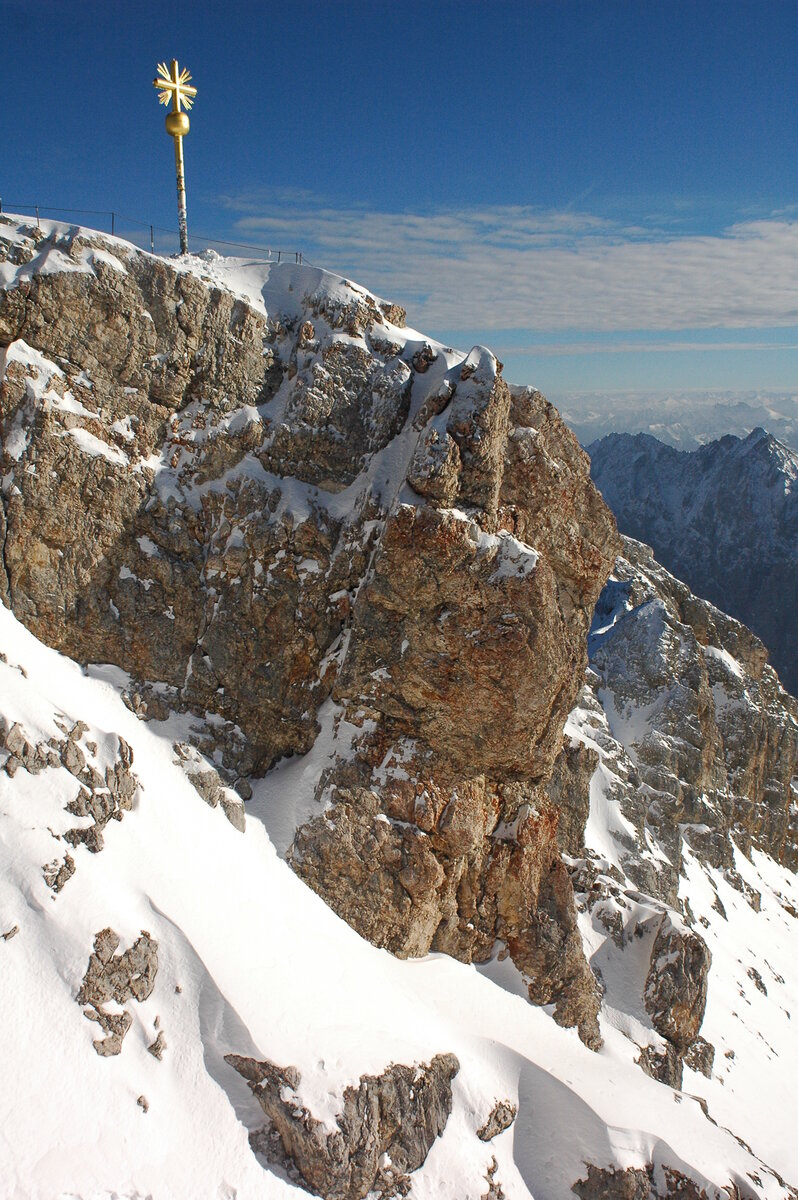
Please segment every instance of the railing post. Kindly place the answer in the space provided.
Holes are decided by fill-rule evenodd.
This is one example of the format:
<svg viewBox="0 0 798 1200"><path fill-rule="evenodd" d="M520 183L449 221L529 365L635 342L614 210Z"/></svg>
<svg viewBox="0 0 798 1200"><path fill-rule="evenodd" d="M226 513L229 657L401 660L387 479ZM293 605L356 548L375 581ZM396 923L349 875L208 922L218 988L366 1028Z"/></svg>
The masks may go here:
<svg viewBox="0 0 798 1200"><path fill-rule="evenodd" d="M115 214L112 210L111 215L111 235L113 236L115 232Z"/></svg>
<svg viewBox="0 0 798 1200"><path fill-rule="evenodd" d="M151 224L150 229L151 252L155 253L154 252L154 234L153 227Z"/></svg>

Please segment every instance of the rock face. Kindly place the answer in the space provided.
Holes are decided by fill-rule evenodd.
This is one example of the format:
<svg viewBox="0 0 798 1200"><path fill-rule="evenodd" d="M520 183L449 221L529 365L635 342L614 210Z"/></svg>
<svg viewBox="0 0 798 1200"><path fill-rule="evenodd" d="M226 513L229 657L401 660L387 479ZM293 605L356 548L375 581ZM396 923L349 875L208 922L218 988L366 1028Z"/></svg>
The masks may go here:
<svg viewBox="0 0 798 1200"><path fill-rule="evenodd" d="M593 689L608 716L611 735L626 753L619 775L628 775L626 816L637 826L641 822L665 849L672 869L662 862L653 872L629 859L630 873L637 872L638 885L673 902L684 843L698 855L733 874L732 839L747 854L753 845L793 869L798 865L798 814L794 810L793 780L798 772L798 702L781 687L762 644L746 627L699 598L655 562L649 548L625 538L623 554L598 604L590 650Z"/></svg>
<svg viewBox="0 0 798 1200"><path fill-rule="evenodd" d="M706 1006L708 975L711 962L711 957L703 938L674 923L671 917L665 916L657 932L651 954L651 963L644 990L644 1000L655 1027L675 1048L681 1058L696 1041Z"/></svg>
<svg viewBox="0 0 798 1200"><path fill-rule="evenodd" d="M579 910L624 956L633 955L646 965L639 1002L651 1021L651 1040L641 1046L640 1064L647 1073L673 1086L681 1086L683 1061L703 1073L710 1072L714 1050L699 1034L706 1004L712 957L688 906L680 901L679 883L690 861L714 869L757 910L760 896L741 876L734 856L757 849L794 870L798 861L798 813L794 781L798 773L798 704L780 685L761 642L746 628L696 596L655 561L649 547L628 539L595 609L587 683L566 728L566 741L549 785L550 796L569 813L588 813L593 792L607 808L608 833L600 850L577 845L578 835L565 822L563 840Z"/></svg>
<svg viewBox="0 0 798 1200"><path fill-rule="evenodd" d="M589 446L593 476L615 515L621 531L650 544L659 560L698 593L745 623L764 641L786 688L798 695L798 632L795 620L798 600L798 454L759 427L743 439L727 436L691 452L676 450L647 435L612 434Z"/></svg>
<svg viewBox="0 0 798 1200"><path fill-rule="evenodd" d="M301 1080L295 1068L280 1069L273 1064L233 1055L225 1058L246 1080L269 1120L269 1126L253 1135L253 1147L266 1157L294 1169L304 1186L326 1200L359 1200L373 1192L383 1196L408 1194L410 1174L423 1164L435 1139L444 1131L452 1106L451 1081L460 1068L456 1056L438 1054L430 1064L416 1067L393 1065L380 1076L362 1076L358 1086L345 1089L342 1112L337 1116L335 1129L330 1131L307 1110L297 1093Z"/></svg>
<svg viewBox="0 0 798 1200"><path fill-rule="evenodd" d="M481 347L464 356L404 329L402 311L318 270L247 263L221 265L213 256L170 264L69 228L0 223L0 593L39 636L85 663L109 660L128 673L88 667L83 678L0 607L0 951L8 977L4 1061L10 1069L3 1130L14 1153L11 1176L27 1191L57 1194L66 1168L76 1191L94 1194L96 1161L109 1165L104 1187L137 1177L152 1194L290 1191L293 1183L329 1195L790 1196L790 1063L795 1059L796 707L767 665L763 644L659 568L646 547L627 542L596 609L585 676L588 624L603 577L621 547L583 457L555 413L534 390L508 388L495 358ZM531 999L598 1045L602 1028L613 1030L602 1059L511 995L519 985L511 964L492 961L483 974L433 960L407 968L366 946L302 886L309 882L350 924L399 956L445 952L469 963L512 958ZM52 1036L54 1013L76 1080L79 1112L50 1086L53 1059L21 1050L18 1029L39 1045ZM123 1119L99 1125L88 1155L81 1114L100 1103ZM92 1059L88 1024L98 1024L96 1053L118 1055L133 1024L122 1071ZM150 1154L154 1126L178 1132L163 1156ZM749 1080L759 1078L778 1112L751 1103ZM213 1148L178 1131L213 1128ZM128 918L151 912L157 940ZM106 910L95 921L85 904L101 896Z"/></svg>
<svg viewBox="0 0 798 1200"><path fill-rule="evenodd" d="M6 601L36 635L79 661L113 662L131 673L131 707L158 719L173 707L200 714L212 727L218 781L202 772L194 783L210 803L286 756L307 753L327 715L332 752L316 796L319 814L298 829L289 857L294 869L364 936L402 956L441 950L467 961L485 961L504 945L529 982L530 996L598 1046L598 988L582 952L571 886L558 841L560 809L545 791L585 666L585 641L593 605L619 545L611 517L589 479L587 459L550 405L535 390L508 388L494 355L478 346L466 357L405 331L402 311L316 269L257 265L234 296L213 256L176 267L119 243L60 226L48 235L8 222L0 225L0 425L3 479L1 588ZM578 815L567 817L569 842L580 841Z"/></svg>
<svg viewBox="0 0 798 1200"><path fill-rule="evenodd" d="M588 1167L587 1176L574 1184L572 1190L582 1200L669 1200L678 1196L685 1200L720 1200L727 1195L736 1199L741 1195L739 1186L731 1179L725 1189L712 1186L701 1187L691 1178L673 1167L650 1163L642 1168L629 1168L625 1169Z"/></svg>

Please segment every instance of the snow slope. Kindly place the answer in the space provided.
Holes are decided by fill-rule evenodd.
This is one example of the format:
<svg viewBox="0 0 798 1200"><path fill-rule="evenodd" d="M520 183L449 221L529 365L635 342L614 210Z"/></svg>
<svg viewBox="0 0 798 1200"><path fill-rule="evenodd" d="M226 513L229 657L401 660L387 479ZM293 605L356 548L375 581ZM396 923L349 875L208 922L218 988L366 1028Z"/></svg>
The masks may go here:
<svg viewBox="0 0 798 1200"><path fill-rule="evenodd" d="M303 1099L318 1116L332 1119L345 1085L390 1063L427 1061L436 1051L454 1051L460 1059L452 1117L413 1183L414 1198L482 1196L493 1155L506 1196L565 1197L588 1161L601 1165L688 1164L691 1173L719 1186L738 1178L746 1194L781 1197L784 1189L727 1131L706 1121L697 1102L647 1078L634 1064L637 1048L625 1035L612 1007L603 1015L604 1050L594 1055L569 1031L475 969L440 956L403 963L365 943L292 874L276 853L264 824L251 816L243 835L200 799L175 761L172 742L185 734L177 719L144 725L121 702L121 673L93 667L87 672L41 645L0 607L0 707L8 725L19 721L32 741L46 740L79 718L88 725L80 744L96 743L98 761L112 753L119 734L130 744L140 787L133 810L108 828L101 853L75 848L76 872L57 895L47 886L41 867L65 851L62 835L76 820L63 810L75 782L62 767L0 776L0 925L8 940L0 941L0 1036L4 1083L0 1105L0 1194L4 1197L247 1197L275 1197L297 1193L290 1183L259 1164L246 1139L263 1115L223 1056L232 1051L299 1067ZM91 1047L98 1028L85 1019L75 999L96 932L110 924L127 948L143 929L159 942L159 970L149 999L128 1004L135 1021L117 1058L100 1058ZM749 1088L758 1057L753 1019L742 1026L729 1016L739 971L731 954L728 976L718 987L710 1016L741 1055L711 1092L722 1123L738 1128L788 1176L798 1165L777 1121L787 1122L789 1093L752 1131ZM745 938L755 942L756 959L780 964L779 1007L798 1009L793 929L774 898L778 892L798 903L794 879L767 862L766 919ZM520 1103L517 1123L488 1146L474 1136L498 1097ZM785 1029L761 1019L761 1036L790 1061ZM168 1044L161 1062L146 1052L156 1034L156 1017ZM706 887L700 876L691 892L699 912Z"/></svg>

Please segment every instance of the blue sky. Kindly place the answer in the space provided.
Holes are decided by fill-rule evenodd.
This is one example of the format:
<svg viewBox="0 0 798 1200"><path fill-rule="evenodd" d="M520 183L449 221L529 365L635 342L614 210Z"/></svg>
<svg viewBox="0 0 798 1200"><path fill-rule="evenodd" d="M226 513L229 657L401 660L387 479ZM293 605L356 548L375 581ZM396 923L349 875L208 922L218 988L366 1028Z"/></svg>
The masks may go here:
<svg viewBox="0 0 798 1200"><path fill-rule="evenodd" d="M0 0L4 150L0 167L0 194L6 209L26 203L109 210L175 230L173 154L151 81L157 61L175 56L191 70L199 92L186 145L190 236L200 234L294 250L407 306L411 323L457 346L483 341L499 352L510 380L535 383L545 391L697 388L798 390L798 7L793 0L467 0L382 5L373 1L159 4Z"/></svg>

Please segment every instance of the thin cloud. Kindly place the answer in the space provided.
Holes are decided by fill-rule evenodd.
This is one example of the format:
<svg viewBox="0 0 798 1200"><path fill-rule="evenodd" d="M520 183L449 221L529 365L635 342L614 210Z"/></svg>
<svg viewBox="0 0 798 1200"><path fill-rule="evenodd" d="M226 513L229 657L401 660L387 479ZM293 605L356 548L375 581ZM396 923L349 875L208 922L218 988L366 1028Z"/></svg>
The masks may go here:
<svg viewBox="0 0 798 1200"><path fill-rule="evenodd" d="M309 260L357 279L382 295L406 304L412 323L451 332L473 329L525 329L549 332L572 330L604 332L651 329L748 328L798 325L798 224L785 218L739 222L716 235L678 235L662 226L632 225L581 212L544 213L522 205L396 213L335 206L298 192L290 203L286 197L225 197L220 203L238 215L236 234L301 248Z"/></svg>
<svg viewBox="0 0 798 1200"><path fill-rule="evenodd" d="M632 354L755 351L798 351L798 343L781 343L742 341L729 342L681 342L618 342L604 343L582 342L560 342L521 346L497 345L494 352L500 356L541 356L545 357L602 354Z"/></svg>

